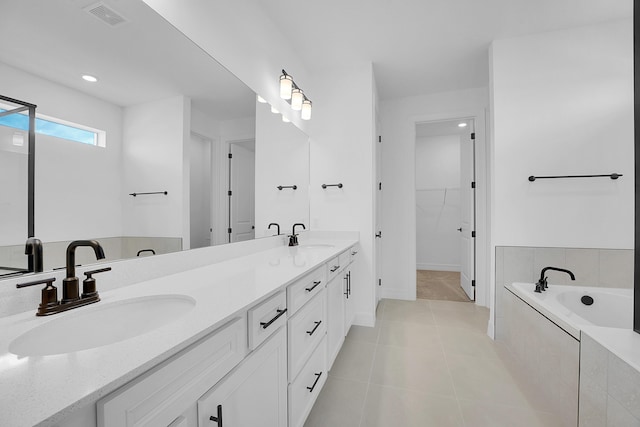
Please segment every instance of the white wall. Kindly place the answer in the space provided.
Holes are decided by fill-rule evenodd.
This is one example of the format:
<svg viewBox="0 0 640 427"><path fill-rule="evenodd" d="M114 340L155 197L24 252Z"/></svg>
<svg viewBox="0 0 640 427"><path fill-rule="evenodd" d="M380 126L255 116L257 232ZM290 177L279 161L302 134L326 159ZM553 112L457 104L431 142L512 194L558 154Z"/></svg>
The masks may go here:
<svg viewBox="0 0 640 427"><path fill-rule="evenodd" d="M182 96L170 98L125 108L124 115L124 138L127 142L124 148L123 164L124 180L123 186L125 194L145 192L168 191L168 195L127 196L122 205L124 216L124 235L151 237L183 237L183 249L188 249L190 233L189 222L189 176L190 100Z"/></svg>
<svg viewBox="0 0 640 427"><path fill-rule="evenodd" d="M634 210L633 105L633 65L632 20L624 20L601 25L583 27L494 42L492 49L492 102L494 137L494 190L493 244L501 246L531 246L633 249ZM528 176L595 174L608 174L615 172L626 175L616 181L604 178L527 181Z"/></svg>
<svg viewBox="0 0 640 427"><path fill-rule="evenodd" d="M375 138L374 131L374 84L372 64L365 62L346 66L334 75L328 73L322 81L314 107L312 121L310 185L311 203L311 229L316 230L331 230L360 231L360 251L353 276L358 288L353 291L356 309L356 324L373 326L375 315L375 292L378 280L374 277L373 254L374 247L373 196L375 190L374 161ZM342 190L335 187L321 189L323 183L330 184L343 183Z"/></svg>
<svg viewBox="0 0 640 427"><path fill-rule="evenodd" d="M457 229L461 223L460 184L460 135L445 135L447 136L416 137L415 165L416 175L416 253L417 270L460 271L461 236Z"/></svg>
<svg viewBox="0 0 640 427"><path fill-rule="evenodd" d="M476 122L476 151L478 156L483 151L484 125L484 110L489 104L487 88L479 88L436 94L393 99L382 101L380 111L383 140L382 144L383 218L383 240L381 262L383 284L382 289L382 297L415 300L416 272L415 147L415 124L419 122L440 120L459 117L479 116ZM478 287L480 279L485 282L488 290L488 272L480 270L483 266L487 267L488 263L479 261L476 277ZM488 296L477 293L477 303L483 305L488 303ZM478 235L477 245L485 244L487 236ZM486 188L478 188L478 192L486 191ZM477 222L482 222L484 218L477 218Z"/></svg>
<svg viewBox="0 0 640 427"><path fill-rule="evenodd" d="M122 198L120 164L122 145L122 108L0 63L0 94L38 105L37 113L106 131L107 135L106 147L96 147L43 135L36 135L35 229L35 236L44 241L70 240L83 238L121 236L122 214L119 207ZM23 239L27 237L25 227Z"/></svg>
<svg viewBox="0 0 640 427"><path fill-rule="evenodd" d="M551 32L494 42L490 50L492 121L493 192L492 207L492 255L496 246L634 249L634 207L633 36L632 20L624 20L604 24ZM622 173L623 177L615 181L605 178L527 181L527 176L594 174L608 174L613 172ZM493 325L490 321L489 332L493 333ZM492 288L491 304L496 290ZM491 284L495 282L493 267Z"/></svg>
<svg viewBox="0 0 640 427"><path fill-rule="evenodd" d="M291 123L283 122L280 114L273 114L267 104L258 104L256 109L255 174L255 227L256 237L270 236L276 231L267 229L269 223L274 222L279 223L282 234L290 234L294 223L302 223L309 227L309 137ZM297 190L289 189L278 190L277 186L290 186L296 184Z"/></svg>

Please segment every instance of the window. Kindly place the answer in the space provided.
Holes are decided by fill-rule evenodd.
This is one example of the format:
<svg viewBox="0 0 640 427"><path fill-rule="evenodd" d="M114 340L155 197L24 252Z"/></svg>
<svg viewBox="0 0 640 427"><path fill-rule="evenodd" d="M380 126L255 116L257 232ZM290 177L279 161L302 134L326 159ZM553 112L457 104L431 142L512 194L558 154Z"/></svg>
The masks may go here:
<svg viewBox="0 0 640 427"><path fill-rule="evenodd" d="M56 119L48 118L46 119L37 117L35 121L35 132L39 134L51 136L76 142L97 146L105 147L106 132L93 129L87 127ZM0 125L26 131L29 129L29 119L27 115L21 113L0 117ZM0 108L0 113L8 110Z"/></svg>

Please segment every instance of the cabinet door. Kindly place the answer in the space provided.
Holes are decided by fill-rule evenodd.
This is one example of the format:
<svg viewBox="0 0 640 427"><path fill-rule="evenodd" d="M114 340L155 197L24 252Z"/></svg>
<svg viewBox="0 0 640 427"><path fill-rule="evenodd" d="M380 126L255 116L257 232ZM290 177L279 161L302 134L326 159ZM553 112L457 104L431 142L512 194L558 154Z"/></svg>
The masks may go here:
<svg viewBox="0 0 640 427"><path fill-rule="evenodd" d="M345 272L345 289L343 294L345 299L344 333L345 337L348 333L350 328L353 323L355 316L355 308L353 290L353 277L352 270L350 269Z"/></svg>
<svg viewBox="0 0 640 427"><path fill-rule="evenodd" d="M249 356L229 375L198 400L198 427L254 427L258 426L287 427L287 352L285 327L281 329Z"/></svg>
<svg viewBox="0 0 640 427"><path fill-rule="evenodd" d="M336 356L340 349L344 340L345 308L344 281L341 275L336 277L328 283L327 288L327 365L330 369Z"/></svg>

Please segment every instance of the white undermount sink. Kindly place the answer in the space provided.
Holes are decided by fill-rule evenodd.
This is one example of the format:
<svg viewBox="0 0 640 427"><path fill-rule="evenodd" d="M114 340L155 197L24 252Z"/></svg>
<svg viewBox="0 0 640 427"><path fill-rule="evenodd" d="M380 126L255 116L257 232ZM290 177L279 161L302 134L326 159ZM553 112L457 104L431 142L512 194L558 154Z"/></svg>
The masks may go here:
<svg viewBox="0 0 640 427"><path fill-rule="evenodd" d="M107 303L98 303L87 306L76 312L72 311L58 315L61 316L28 331L13 340L9 345L9 351L19 356L40 356L62 354L104 346L128 339L151 331L179 319L194 307L196 302L193 298L183 295L156 295L141 297Z"/></svg>
<svg viewBox="0 0 640 427"><path fill-rule="evenodd" d="M326 249L335 247L335 245L327 244L300 244L298 247L302 249Z"/></svg>

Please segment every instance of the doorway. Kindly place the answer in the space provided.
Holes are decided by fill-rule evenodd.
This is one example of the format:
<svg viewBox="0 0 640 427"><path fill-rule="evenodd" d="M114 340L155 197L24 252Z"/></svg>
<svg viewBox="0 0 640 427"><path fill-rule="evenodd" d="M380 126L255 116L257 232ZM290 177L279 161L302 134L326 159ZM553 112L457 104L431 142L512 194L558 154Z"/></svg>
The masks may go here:
<svg viewBox="0 0 640 427"><path fill-rule="evenodd" d="M249 140L229 142L229 189L227 194L229 198L228 227L228 233L229 243L255 239L255 139Z"/></svg>
<svg viewBox="0 0 640 427"><path fill-rule="evenodd" d="M475 119L466 117L458 119L416 123L415 159L416 181L416 261L417 273L416 294L418 298L466 302L475 301Z"/></svg>
<svg viewBox="0 0 640 427"><path fill-rule="evenodd" d="M190 194L190 248L192 249L210 246L212 243L212 168L212 151L213 145L212 140L202 135L192 132L191 135L190 158L190 184L189 188Z"/></svg>

